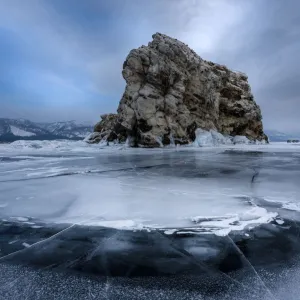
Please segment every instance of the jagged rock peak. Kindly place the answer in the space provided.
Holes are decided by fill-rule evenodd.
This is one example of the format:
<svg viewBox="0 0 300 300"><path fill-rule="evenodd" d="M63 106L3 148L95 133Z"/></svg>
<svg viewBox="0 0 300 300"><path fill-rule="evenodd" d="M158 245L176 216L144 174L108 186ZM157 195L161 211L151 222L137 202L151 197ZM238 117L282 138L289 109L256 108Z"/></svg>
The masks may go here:
<svg viewBox="0 0 300 300"><path fill-rule="evenodd" d="M106 132L105 138L109 140L118 138L123 141L130 136L133 144L148 147L155 147L169 144L173 142L183 144L191 142L195 139L195 129L200 128L206 130L214 130L226 135L242 135L252 140L268 140L263 131L261 111L259 107L255 102L245 73L231 71L227 67L204 60L185 44L164 34L157 33L152 36L153 40L146 46L131 50L124 63L122 74L126 82L126 87L113 122L104 126L103 119L101 127L102 132ZM95 130L99 131L97 125Z"/></svg>

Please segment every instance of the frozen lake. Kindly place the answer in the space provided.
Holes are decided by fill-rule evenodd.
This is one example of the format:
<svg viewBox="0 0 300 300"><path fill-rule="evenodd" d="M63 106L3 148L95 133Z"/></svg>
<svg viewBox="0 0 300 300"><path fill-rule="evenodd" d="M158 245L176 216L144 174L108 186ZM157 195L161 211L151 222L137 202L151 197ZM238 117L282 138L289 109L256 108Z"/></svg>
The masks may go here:
<svg viewBox="0 0 300 300"><path fill-rule="evenodd" d="M297 210L300 190L298 180L300 173L300 147L294 146L277 148L273 145L267 146L246 146L222 148L180 148L159 150L106 148L86 147L87 152L80 142L58 142L52 149L50 143L36 142L17 142L10 145L1 145L0 186L1 199L0 204L0 217L33 218L48 222L94 225L122 228L184 228L195 227L201 229L214 230L218 234L226 234L229 229L238 230L250 224L265 223L275 218L274 212L257 205L257 199L280 203L284 206Z"/></svg>
<svg viewBox="0 0 300 300"><path fill-rule="evenodd" d="M204 262L216 256L219 262L223 240L240 247L232 251L237 254L242 249L257 249L257 241L271 235L274 243L281 238L281 228L289 228L300 221L300 146L296 145L276 143L268 145L242 145L198 148L188 147L157 149L129 149L122 146L101 147L100 145L87 145L82 142L50 141L19 141L11 144L0 145L0 220L2 233L0 262L9 262L11 258L24 260L23 254L29 255L36 265L35 257L43 254L39 259L47 261L53 252L60 256L61 252L55 248L56 236L62 235L69 238L76 233L78 242L85 235L87 240L90 234L100 240L98 228L110 236L110 232L118 232L118 238L111 242L102 245L107 253L125 251L139 255L145 254L150 263L153 253L147 248L140 248L139 242L131 240L154 240L150 243L156 250L156 266L162 273L162 264L169 267L167 262L157 263L163 243L155 244L163 237L189 236L184 249ZM171 274L185 274L188 268L174 268ZM84 254L75 251L70 255L71 261L75 261ZM267 295L265 299L282 299L272 297L260 281L259 285ZM251 257L252 253L247 253L249 261L254 264L259 260L257 256ZM243 239L255 241L255 244L249 243L241 248L239 244ZM222 272L232 271L232 267L223 267ZM124 275L121 270L111 269L118 274ZM181 260L175 259L172 264L176 264ZM136 273L151 272L147 269ZM51 247L41 246L49 242ZM260 249L262 256L267 254ZM251 268L252 276L255 271ZM282 241L278 243L280 249Z"/></svg>

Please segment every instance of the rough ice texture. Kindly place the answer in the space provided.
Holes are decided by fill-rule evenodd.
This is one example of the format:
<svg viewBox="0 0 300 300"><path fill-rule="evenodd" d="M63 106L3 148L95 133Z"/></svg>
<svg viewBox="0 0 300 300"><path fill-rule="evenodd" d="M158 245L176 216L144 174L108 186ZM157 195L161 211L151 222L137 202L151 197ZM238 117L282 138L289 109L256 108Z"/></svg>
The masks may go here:
<svg viewBox="0 0 300 300"><path fill-rule="evenodd" d="M105 137L110 140L117 138L125 141L127 136L133 136L135 145L154 147L160 146L160 140L165 146L173 142L181 144L186 144L195 140L195 130L199 128L216 131L226 135L237 136L235 135L245 136L250 140L268 140L263 131L262 118L260 108L255 102L245 73L231 71L225 66L204 60L185 44L177 40L156 32L153 36L153 41L147 45L131 51L124 62L122 74L127 84L116 115L108 115L114 119L114 127L104 127L104 122L99 122L94 131L107 132Z"/></svg>
<svg viewBox="0 0 300 300"><path fill-rule="evenodd" d="M228 145L233 144L233 138L229 136L225 136L220 133L213 130L208 131L198 128L195 132L195 136L194 146L199 147L209 146ZM246 137L245 139L249 141Z"/></svg>
<svg viewBox="0 0 300 300"><path fill-rule="evenodd" d="M242 213L224 217L218 217L204 218L200 216L198 217L193 217L192 221L199 224L203 227L208 229L210 228L214 228L214 233L217 235L224 236L228 235L232 231L239 231L244 229L250 226L254 226L256 224L268 223L274 220L278 215L276 212L269 212L264 208L255 206L249 210Z"/></svg>

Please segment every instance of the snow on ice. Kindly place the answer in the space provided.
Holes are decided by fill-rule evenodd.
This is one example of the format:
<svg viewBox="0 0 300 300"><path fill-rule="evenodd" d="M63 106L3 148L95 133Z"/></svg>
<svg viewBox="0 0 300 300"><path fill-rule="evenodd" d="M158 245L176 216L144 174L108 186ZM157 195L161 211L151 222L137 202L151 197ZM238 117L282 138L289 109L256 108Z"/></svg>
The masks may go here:
<svg viewBox="0 0 300 300"><path fill-rule="evenodd" d="M134 149L118 145L89 145L82 141L19 141L0 146L0 156L9 161L0 165L0 192L1 196L0 219L20 216L15 220L25 222L32 218L36 218L48 222L103 226L130 230L151 229L164 229L167 234L174 234L178 228L191 228L226 236L232 230L240 231L261 224L277 220L278 211L274 211L269 207L259 207L255 199L275 200L281 203L283 209L299 210L299 187L295 181L299 176L299 168L289 169L298 162L300 146L279 143L272 143L268 145L240 144L214 131L206 132L197 129L197 138L193 147L185 147L150 149ZM258 175L258 180L252 178ZM242 151L245 155L239 156Z"/></svg>

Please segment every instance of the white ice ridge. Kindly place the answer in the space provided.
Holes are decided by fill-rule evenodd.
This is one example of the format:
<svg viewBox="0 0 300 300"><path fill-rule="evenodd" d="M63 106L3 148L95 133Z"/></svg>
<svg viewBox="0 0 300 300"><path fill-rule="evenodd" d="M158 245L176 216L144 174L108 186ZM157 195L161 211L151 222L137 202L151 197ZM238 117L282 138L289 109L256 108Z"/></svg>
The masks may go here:
<svg viewBox="0 0 300 300"><path fill-rule="evenodd" d="M223 144L227 145L232 144L230 137L226 137L224 136L220 133L216 131L212 130L208 131L198 128L195 132L196 138L194 142L194 146L202 147L207 146L215 146Z"/></svg>
<svg viewBox="0 0 300 300"><path fill-rule="evenodd" d="M232 231L241 231L245 229L250 226L254 226L265 223L268 223L274 220L278 215L276 212L269 212L264 208L255 206L249 210L239 214L231 215L220 217L210 217L212 218L198 216L191 218L192 222L199 224L203 229L210 230L215 234L220 236L224 236L228 235Z"/></svg>
<svg viewBox="0 0 300 300"><path fill-rule="evenodd" d="M129 148L127 144L118 144L111 142L108 148L107 143L89 144L83 141L59 140L48 141L46 140L41 141L37 140L31 141L23 140L19 140L8 144L0 144L0 154L15 153L22 154L42 152L45 153L56 151L57 153L61 152L76 153L82 152L87 153L100 153L99 150L103 153L108 152L115 151L119 153L119 150L126 150L126 152L133 152L142 154L162 150L162 148L153 149L137 148ZM275 142L268 144L262 144L257 142L254 144L249 144L250 141L245 137L238 136L234 137L227 137L215 131L206 131L196 129L197 135L195 142L191 145L195 147L190 147L190 145L177 147L181 150L189 151L200 147L209 151L211 147L222 146L222 148L235 149L243 151L248 151L249 149L257 151L272 152L274 151L281 152L300 150L299 144L289 144L281 142ZM165 151L170 151L172 148L165 147Z"/></svg>
<svg viewBox="0 0 300 300"><path fill-rule="evenodd" d="M199 128L195 131L196 138L194 142L194 146L198 147L213 146L225 145L242 144L249 144L251 143L249 139L247 137L243 136L237 136L233 137L228 135L229 136L225 136L218 132L214 130L207 131Z"/></svg>
<svg viewBox="0 0 300 300"><path fill-rule="evenodd" d="M210 217L208 216L203 217L203 216L192 217L191 221L197 225L191 227L171 228L164 230L164 234L170 235L185 232L189 229L191 233L197 233L197 231L202 234L211 233L220 236L227 236L232 231L241 231L274 221L275 219L278 224L283 224L283 221L279 220L277 221L278 214L275 212L269 212L264 208L255 206L247 211L232 215L226 215L217 217L215 216ZM145 224L142 219L138 220L123 219L115 220L97 220L97 218L92 218L86 221L80 221L81 225L90 226L100 226L122 230L159 230L163 229L161 226L153 224ZM66 220L68 224L68 220Z"/></svg>
<svg viewBox="0 0 300 300"><path fill-rule="evenodd" d="M61 152L76 153L81 152L88 153L98 153L100 149L103 152L110 152L113 150L117 151L125 149L123 144L119 144L109 143L109 147L107 147L107 143L93 144L89 144L83 141L61 140L20 140L7 144L0 144L0 153L6 154L8 151L11 155L12 152L16 152L19 154L38 153L36 152L45 153L53 153L54 150L57 153Z"/></svg>
<svg viewBox="0 0 300 300"><path fill-rule="evenodd" d="M298 195L296 194L295 196L290 194L289 195L285 194L283 198L281 195L277 196L272 196L264 197L263 199L268 202L273 203L277 203L275 204L281 205L282 210L283 209L300 212L300 203L298 200Z"/></svg>
<svg viewBox="0 0 300 300"><path fill-rule="evenodd" d="M26 131L14 126L10 125L10 129L12 134L16 136L20 136L25 137L35 136L37 134L30 132Z"/></svg>

